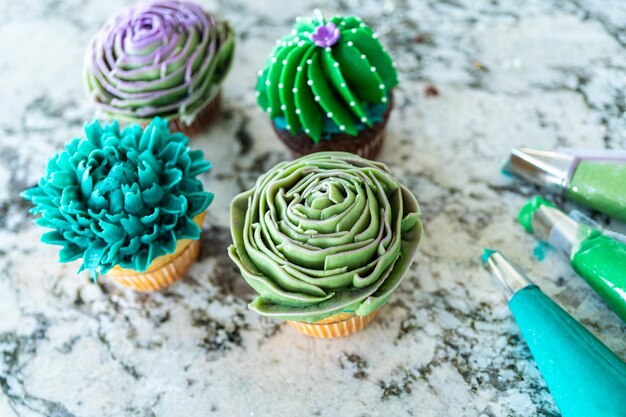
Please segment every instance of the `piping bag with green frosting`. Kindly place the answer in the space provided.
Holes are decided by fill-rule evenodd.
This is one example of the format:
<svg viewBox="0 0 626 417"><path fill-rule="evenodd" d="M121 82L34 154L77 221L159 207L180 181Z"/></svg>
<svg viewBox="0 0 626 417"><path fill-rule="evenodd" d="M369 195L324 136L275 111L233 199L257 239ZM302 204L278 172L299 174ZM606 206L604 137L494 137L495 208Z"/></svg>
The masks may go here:
<svg viewBox="0 0 626 417"><path fill-rule="evenodd" d="M501 290L550 391L563 417L622 417L626 415L626 364L596 337L548 297L515 266L497 251L485 250L483 261L485 268L490 271L496 283Z"/></svg>
<svg viewBox="0 0 626 417"><path fill-rule="evenodd" d="M558 152L544 151L528 148L514 148L502 169L504 173L513 174L535 184L562 191L567 198L609 215L621 221L626 222L626 151L578 152L570 151Z"/></svg>
<svg viewBox="0 0 626 417"><path fill-rule="evenodd" d="M598 294L621 319L626 323L626 243L606 235L597 229L578 222L558 209L551 203L540 197L533 197L520 211L518 219L527 232L533 233L541 240L548 243L568 258L573 268Z"/></svg>

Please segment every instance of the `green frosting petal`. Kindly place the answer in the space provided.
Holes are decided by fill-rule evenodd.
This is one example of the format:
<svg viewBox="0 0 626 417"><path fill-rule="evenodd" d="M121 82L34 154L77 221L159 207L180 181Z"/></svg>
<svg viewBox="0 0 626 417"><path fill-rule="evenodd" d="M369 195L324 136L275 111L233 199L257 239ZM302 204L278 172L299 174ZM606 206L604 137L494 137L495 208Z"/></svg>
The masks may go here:
<svg viewBox="0 0 626 417"><path fill-rule="evenodd" d="M156 117L145 130L135 124L120 131L117 121L103 126L97 121L84 127L86 138L72 140L64 150L50 159L47 173L40 180L38 186L22 192L22 197L35 204L31 211L42 216L35 221L39 226L54 229L42 235L42 242L62 246L60 262L68 262L82 258L83 264L80 269L88 269L94 278L100 273L104 274L116 265L144 272L156 257L173 252L179 239L199 239L200 229L193 220L194 216L204 211L212 201L213 194L204 191L202 183L195 176L210 170L211 166L204 158L203 151L189 151L187 137L180 133L170 133L167 121Z"/></svg>
<svg viewBox="0 0 626 417"><path fill-rule="evenodd" d="M422 236L419 206L413 194L393 177L385 165L342 152L327 152L309 155L294 161L280 163L258 179L255 188L237 196L231 204L231 230L234 244L229 248L229 254L241 271L243 277L260 295L249 306L260 314L281 319L314 322L342 311L355 311L360 315L366 315L383 305L397 286L412 260Z"/></svg>
<svg viewBox="0 0 626 417"><path fill-rule="evenodd" d="M339 36L331 46L319 47L311 38L317 27L327 23L314 19L298 19L291 33L279 40L266 61L264 68L260 71L256 89L258 105L273 119L284 117L287 130L294 136L302 129L316 143L320 141L323 133L324 115L336 125L338 130L353 136L357 135L356 122L372 125L364 110L364 105L387 103L391 90L398 84L397 75L390 56L377 39L377 35L358 18L351 16L336 16L329 20L339 29Z"/></svg>

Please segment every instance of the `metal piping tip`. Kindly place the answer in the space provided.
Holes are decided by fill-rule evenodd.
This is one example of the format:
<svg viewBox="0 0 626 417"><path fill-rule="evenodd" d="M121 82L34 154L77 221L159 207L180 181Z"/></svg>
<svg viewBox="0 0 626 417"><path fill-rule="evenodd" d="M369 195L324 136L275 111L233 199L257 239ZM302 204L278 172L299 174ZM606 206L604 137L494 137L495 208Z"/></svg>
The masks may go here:
<svg viewBox="0 0 626 417"><path fill-rule="evenodd" d="M489 249L485 249L482 259L484 267L490 272L496 285L502 293L507 302L520 290L528 286L533 284L517 266L512 263L498 251Z"/></svg>
<svg viewBox="0 0 626 417"><path fill-rule="evenodd" d="M539 150L523 147L513 148L508 158L505 162L502 168L503 173L511 174L522 178L531 183L556 189L567 188L572 166L576 160L575 156L563 153Z"/></svg>
<svg viewBox="0 0 626 417"><path fill-rule="evenodd" d="M561 251L568 257L579 243L581 236L581 225L566 214L556 208L545 205L541 205L534 213L531 224L534 234L541 240L548 243L552 246Z"/></svg>

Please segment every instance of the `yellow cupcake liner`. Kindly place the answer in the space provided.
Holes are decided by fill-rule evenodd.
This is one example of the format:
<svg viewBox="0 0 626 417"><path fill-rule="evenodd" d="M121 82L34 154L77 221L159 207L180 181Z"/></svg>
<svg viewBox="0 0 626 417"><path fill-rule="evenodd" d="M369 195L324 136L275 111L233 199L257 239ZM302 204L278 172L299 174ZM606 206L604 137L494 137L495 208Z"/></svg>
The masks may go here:
<svg viewBox="0 0 626 417"><path fill-rule="evenodd" d="M378 313L380 309L378 309L368 315L364 316L359 316L353 313L342 313L336 314L326 319L313 323L309 323L293 321L287 321L290 325L306 335L318 338L337 338L347 336L360 331L373 320Z"/></svg>
<svg viewBox="0 0 626 417"><path fill-rule="evenodd" d="M192 240L184 239L178 241L175 252L155 258L146 271L142 272L117 266L111 269L106 276L113 281L123 286L132 288L141 291L151 291L163 289L171 285L185 276L190 267L199 256L201 245L200 240ZM193 221L201 227L205 217L204 212L194 217Z"/></svg>

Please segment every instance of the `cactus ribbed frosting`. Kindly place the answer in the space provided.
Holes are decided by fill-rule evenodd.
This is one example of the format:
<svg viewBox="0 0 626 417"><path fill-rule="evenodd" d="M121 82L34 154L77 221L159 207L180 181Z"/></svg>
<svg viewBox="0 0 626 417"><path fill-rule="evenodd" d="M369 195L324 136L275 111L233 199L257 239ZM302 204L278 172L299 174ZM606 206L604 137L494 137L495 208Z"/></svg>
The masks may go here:
<svg viewBox="0 0 626 417"><path fill-rule="evenodd" d="M236 197L231 204L231 229L234 244L229 249L229 254L238 266L245 280L260 294L249 307L265 316L303 322L315 322L341 312L349 312L365 317L386 303L410 265L422 235L419 206L413 194L393 177L385 165L342 152L320 152L293 161L280 163L258 179L254 188Z"/></svg>
<svg viewBox="0 0 626 417"><path fill-rule="evenodd" d="M310 19L298 18L292 32L278 41L259 74L257 86L257 101L261 108L268 112L272 121L284 118L287 130L294 136L302 130L317 144L324 135L325 118L330 119L339 131L356 137L359 126L373 126L370 106L388 103L390 91L398 84L397 75L390 56L379 42L375 33L356 16L336 16L327 21L321 15Z"/></svg>
<svg viewBox="0 0 626 417"><path fill-rule="evenodd" d="M156 117L144 131L139 125L131 125L120 131L117 121L103 126L97 121L84 127L86 137L72 140L65 149L49 160L47 172L40 180L38 186L25 191L22 196L33 203L32 213L40 216L34 223L53 230L42 235L42 242L61 246L60 261L67 262L82 258L83 264L79 271L87 268L95 279L98 273L104 274L116 265L144 272L155 258L175 251L177 241L183 239L199 239L201 230L192 219L207 208L213 199L213 194L204 191L203 185L196 176L211 169L210 163L203 159L203 151L188 149L188 138L181 133L170 133L167 121Z"/></svg>

